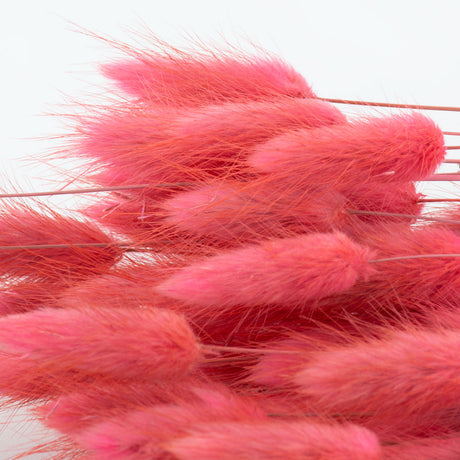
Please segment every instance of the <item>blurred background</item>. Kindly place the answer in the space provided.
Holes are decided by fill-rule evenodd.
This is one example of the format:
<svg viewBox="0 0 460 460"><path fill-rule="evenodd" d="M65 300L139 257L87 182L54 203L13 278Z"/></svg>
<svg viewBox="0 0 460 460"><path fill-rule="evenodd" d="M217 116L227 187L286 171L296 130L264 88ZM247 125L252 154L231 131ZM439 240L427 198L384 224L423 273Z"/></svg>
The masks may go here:
<svg viewBox="0 0 460 460"><path fill-rule="evenodd" d="M460 106L460 30L458 23L460 4L457 0L388 0L384 2L363 0L285 0L281 1L259 0L170 0L90 1L66 2L55 0L17 0L4 7L0 16L0 89L2 94L0 108L0 188L8 190L15 186L28 190L48 189L53 172L40 160L45 153L58 149L62 140L58 137L68 131L65 119L54 114L67 113L75 101L91 102L104 93L107 82L98 75L98 65L121 55L113 47L83 32L86 30L97 35L131 43L139 42L136 32L154 35L177 46L187 46L191 39L215 46L229 44L250 50L253 44L279 54L305 76L318 96L323 97L417 104ZM0 460L9 458L33 439L42 436L24 413L13 413L5 409L0 430ZM429 112L444 131L460 131L460 112ZM459 189L454 183L421 184L421 190L431 197L459 195ZM346 113L356 113L356 107L340 106ZM460 138L450 137L446 144L459 145ZM460 157L460 151L451 151L450 158ZM451 164L446 171L454 171L458 168ZM47 458L36 454L28 458ZM364 108L365 113L375 113L369 108ZM377 113L386 113L385 109L378 109Z"/></svg>

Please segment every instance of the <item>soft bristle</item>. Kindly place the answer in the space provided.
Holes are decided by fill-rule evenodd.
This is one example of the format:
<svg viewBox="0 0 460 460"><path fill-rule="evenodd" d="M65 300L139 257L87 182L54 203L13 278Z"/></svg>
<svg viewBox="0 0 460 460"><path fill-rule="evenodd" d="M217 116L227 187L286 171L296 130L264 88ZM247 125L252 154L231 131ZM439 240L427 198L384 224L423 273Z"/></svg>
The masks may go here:
<svg viewBox="0 0 460 460"><path fill-rule="evenodd" d="M31 279L52 281L56 283L69 282L90 276L99 273L103 273L120 259L122 252L107 235L102 232L94 223L87 222L64 216L45 208L46 213L40 213L35 209L24 206L4 206L0 215L0 246L12 248L3 248L0 260L0 274L4 277L25 277ZM27 247L43 244L57 247L34 249Z"/></svg>
<svg viewBox="0 0 460 460"><path fill-rule="evenodd" d="M396 425L408 427L429 421L433 422L440 413L457 407L458 389L455 377L458 373L459 363L455 352L460 338L458 331L445 330L437 332L429 330L411 330L391 333L387 339L356 342L351 346L335 347L311 353L303 369L293 375L293 380L298 386L300 392L316 410L330 414L340 413L351 418L374 418L373 423L378 424L390 421Z"/></svg>
<svg viewBox="0 0 460 460"><path fill-rule="evenodd" d="M256 144L293 129L317 127L345 122L345 116L332 105L313 99L279 98L271 101L239 102L189 109L179 112L173 109L136 107L118 110L112 109L105 115L94 120L82 118L81 124L82 140L79 146L79 153L85 157L94 158L98 168L105 164L109 167L104 176L95 176L104 185L120 185L129 183L150 184L193 182L200 179L239 174L244 166L243 160Z"/></svg>
<svg viewBox="0 0 460 460"><path fill-rule="evenodd" d="M150 380L172 379L187 375L196 363L200 355L200 348L186 321L180 316L167 309L110 309L101 307L97 309L82 308L74 309L44 309L31 313L9 316L0 320L0 341L5 358L0 384L1 392L12 397L34 385L36 381L43 382L46 390L47 382L51 381L61 385L63 393L75 387L76 382L99 380L121 380L146 382ZM56 392L50 384L50 396Z"/></svg>
<svg viewBox="0 0 460 460"><path fill-rule="evenodd" d="M218 458L224 460L260 458L274 460L290 459L295 460L311 460L320 458L326 460L381 460L381 450L376 436L368 430L355 426L330 426L309 422L301 422L272 421L263 423L221 423L205 424L196 426L184 437L173 441L166 447L179 460L214 460Z"/></svg>
<svg viewBox="0 0 460 460"><path fill-rule="evenodd" d="M354 121L332 127L324 127L311 130L299 130L282 135L259 146L249 160L249 164L259 171L273 174L281 180L321 185L328 184L343 189L361 183L369 182L376 179L385 182L422 180L434 172L445 156L444 139L441 131L432 120L419 113L410 114Z"/></svg>
<svg viewBox="0 0 460 460"><path fill-rule="evenodd" d="M386 446L383 449L384 459L393 460L453 460L460 457L460 436L455 434L447 437L429 438L421 438Z"/></svg>
<svg viewBox="0 0 460 460"><path fill-rule="evenodd" d="M171 106L189 106L243 100L257 100L280 96L299 97L314 97L313 92L303 77L281 59L267 56L261 57L236 56L212 53L199 55L180 52L171 52L164 55L146 55L137 58L104 65L102 69L106 76L116 81L120 88L129 94L153 105L157 104Z"/></svg>
<svg viewBox="0 0 460 460"><path fill-rule="evenodd" d="M111 417L98 424L93 425L74 435L78 443L95 454L97 459L134 459L171 458L172 453L168 447L168 443L185 435L194 427L201 423L236 422L248 421L255 422L268 419L252 400L240 398L229 391L218 386L214 387L199 386L194 388L195 396L182 401L178 399L175 404L159 404L130 411L118 417Z"/></svg>
<svg viewBox="0 0 460 460"><path fill-rule="evenodd" d="M258 245L252 245L224 253L186 267L158 287L160 293L185 303L219 307L227 307L241 305L248 306L266 304L272 304L292 308L304 306L307 301L345 291L354 285L358 279L367 277L373 271L367 263L372 257L372 251L355 243L341 233L329 234L315 233L292 238L269 240Z"/></svg>
<svg viewBox="0 0 460 460"><path fill-rule="evenodd" d="M296 234L344 229L354 219L345 213L346 199L339 193L326 188L322 189L311 188L303 190L294 186L291 191L281 190L275 182L262 180L253 184L241 183L221 183L204 186L192 191L179 193L162 204L166 222L173 224L180 230L207 240L236 245L251 241L256 242L266 238L283 237Z"/></svg>

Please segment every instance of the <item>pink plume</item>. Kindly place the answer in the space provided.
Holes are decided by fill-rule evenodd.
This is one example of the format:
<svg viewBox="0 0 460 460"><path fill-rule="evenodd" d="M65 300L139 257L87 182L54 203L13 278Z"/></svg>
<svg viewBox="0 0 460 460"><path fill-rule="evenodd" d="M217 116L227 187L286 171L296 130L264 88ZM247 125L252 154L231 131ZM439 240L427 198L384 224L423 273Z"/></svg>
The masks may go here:
<svg viewBox="0 0 460 460"><path fill-rule="evenodd" d="M17 392L14 376L23 375L17 384L26 386L36 378L60 381L72 380L72 375L78 380L95 378L140 381L177 378L188 374L200 356L200 348L186 321L179 315L165 309L135 309L82 308L78 309L44 309L30 313L10 316L0 320L0 339L3 349L10 357L3 367L0 379L0 386L5 394Z"/></svg>
<svg viewBox="0 0 460 460"><path fill-rule="evenodd" d="M59 283L55 280L49 280L45 281L24 281L9 286L0 292L0 316L23 313L36 309L42 306L50 306L54 304L60 292L68 288L68 283L65 282Z"/></svg>
<svg viewBox="0 0 460 460"><path fill-rule="evenodd" d="M80 432L95 424L104 422L110 418L122 417L126 413L134 410L159 404L174 403L183 400L191 400L194 396L192 389L197 383L191 379L184 379L178 382L170 381L140 382L119 381L103 382L92 385L88 384L83 388L70 393L62 395L40 407L36 410L45 425L58 430L62 433L69 435Z"/></svg>
<svg viewBox="0 0 460 460"><path fill-rule="evenodd" d="M323 127L310 130L299 130L287 133L258 146L255 153L249 157L249 164L258 171L269 173L283 182L314 183L318 185L334 185L342 190L360 183L366 183L376 179L389 182L415 180L421 180L432 174L442 161L445 154L443 133L430 119L418 113L404 115L355 121L330 127Z"/></svg>
<svg viewBox="0 0 460 460"><path fill-rule="evenodd" d="M218 103L229 101L265 99L282 95L292 97L314 97L311 89L302 76L279 58L268 56L255 57L209 52L188 54L178 50L166 50L166 55L145 53L135 56L137 58L104 65L102 69L106 76L116 81L120 88L132 96L140 98L152 105L157 104L171 106L185 106Z"/></svg>
<svg viewBox="0 0 460 460"><path fill-rule="evenodd" d="M385 446L383 448L383 460L389 460L452 460L460 458L460 437L457 433L448 437L428 438L421 438Z"/></svg>
<svg viewBox="0 0 460 460"><path fill-rule="evenodd" d="M370 296L372 291L376 297L399 304L404 300L414 302L459 302L460 262L458 258L451 258L435 257L426 259L400 260L378 264L375 275L367 286L361 286L361 293ZM385 258L400 257L421 254L447 254L460 253L460 238L452 231L444 227L427 227L403 228L399 226L382 226L379 231L369 232L365 235L361 235L361 242L378 251L380 257ZM394 239L395 231L399 237Z"/></svg>
<svg viewBox="0 0 460 460"><path fill-rule="evenodd" d="M370 211L385 212L419 216L424 204L419 201L422 195L416 191L415 183L411 182L395 182L390 185L384 182L375 181L371 183L356 184L343 192L355 209ZM411 220L396 216L381 216L377 218L381 221L388 220L405 222L410 225ZM361 216L362 219L371 222L375 222L376 217L372 216Z"/></svg>
<svg viewBox="0 0 460 460"><path fill-rule="evenodd" d="M344 210L346 199L339 193L329 189L283 189L273 182L261 181L251 185L243 183L220 184L203 186L192 191L179 193L162 204L166 217L166 222L174 224L178 229L203 238L236 245L242 242L255 241L269 237L284 237L297 234L318 231L329 231L345 227L353 218L345 214Z"/></svg>
<svg viewBox="0 0 460 460"><path fill-rule="evenodd" d="M160 293L185 303L219 307L243 305L276 304L286 307L303 306L309 300L345 291L354 285L359 278L366 278L373 271L367 263L372 257L372 251L353 242L342 233L328 234L319 233L283 239L275 239L223 253L184 268L158 287Z"/></svg>
<svg viewBox="0 0 460 460"><path fill-rule="evenodd" d="M167 445L167 450L173 453L178 460L214 460L218 458L223 460L246 459L253 459L282 460L286 459L299 460L312 460L316 459L333 460L378 460L382 458L379 443L375 435L371 432L361 427L350 425L341 426L337 425L323 425L316 423L301 421L285 421L278 420L259 423L216 423L199 425L192 428L187 436L175 440Z"/></svg>
<svg viewBox="0 0 460 460"><path fill-rule="evenodd" d="M206 422L260 420L266 420L266 417L254 402L247 398L240 398L223 387L217 385L213 387L195 387L196 397L186 401L180 401L176 404L160 404L135 410L116 418L111 418L99 424L94 425L74 436L76 440L82 447L95 452L99 460L112 459L142 459L149 460L153 458L163 459L168 458L171 454L168 450L166 443L175 438L184 436L193 427L200 423Z"/></svg>
<svg viewBox="0 0 460 460"><path fill-rule="evenodd" d="M314 99L295 99L287 97L269 101L242 102L208 106L186 110L179 115L174 110L139 107L118 112L112 109L106 115L93 120L82 120L82 138L79 148L80 154L94 159L98 169L105 164L111 168L103 175L94 177L105 180L103 185L142 184L172 184L219 176L224 177L231 173L237 174L244 165L240 160L246 156L256 144L293 129L315 127L345 122L345 116L330 104Z"/></svg>
<svg viewBox="0 0 460 460"><path fill-rule="evenodd" d="M308 402L320 412L330 414L339 413L346 417L374 417L374 423L379 424L387 420L396 425L405 422L408 426L434 420L437 413L458 407L459 383L458 378L460 362L456 353L460 339L458 331L409 330L398 332L388 332L388 338L356 342L346 346L334 346L310 354L304 368L295 374L293 379Z"/></svg>
<svg viewBox="0 0 460 460"><path fill-rule="evenodd" d="M14 207L10 206L3 209L0 215L0 246L12 246L12 249L3 249L0 261L0 274L11 277L20 276L40 280L54 281L59 283L84 278L99 273L103 273L121 257L122 250L94 224L63 216L51 210L47 210L48 214L40 213L29 207ZM59 245L56 247L35 249L26 247L33 245ZM101 246L84 246L96 244Z"/></svg>

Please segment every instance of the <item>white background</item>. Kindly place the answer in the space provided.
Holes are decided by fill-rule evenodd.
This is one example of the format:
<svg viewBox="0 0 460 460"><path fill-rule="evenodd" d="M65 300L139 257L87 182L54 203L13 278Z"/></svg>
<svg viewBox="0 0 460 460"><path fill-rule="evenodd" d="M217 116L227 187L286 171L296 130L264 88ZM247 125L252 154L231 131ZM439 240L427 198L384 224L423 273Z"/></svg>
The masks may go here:
<svg viewBox="0 0 460 460"><path fill-rule="evenodd" d="M185 44L187 35L199 36L206 43L238 43L244 46L249 40L281 55L305 76L318 96L407 103L460 106L460 29L459 24L460 4L459 0L385 0L311 0L239 0L225 1L197 0L63 1L53 0L5 2L0 15L0 87L1 91L0 118L0 188L9 188L9 182L18 182L31 189L37 183L30 177L43 175L17 159L24 156L37 157L55 144L45 138L63 131L62 118L42 115L64 111L65 96L85 100L87 93L103 91L105 83L97 74L97 64L108 60L117 53L99 41L74 31L78 26L102 35L129 42L132 38L132 31L148 27L155 35L176 45ZM26 424L21 423L5 429L0 436L0 460L7 459L26 431ZM460 113L431 113L443 129L460 131ZM442 184L436 193L445 193L449 185ZM450 138L447 143L460 145L460 139ZM19 433L19 437L11 438L13 431ZM426 193L435 193L431 187Z"/></svg>

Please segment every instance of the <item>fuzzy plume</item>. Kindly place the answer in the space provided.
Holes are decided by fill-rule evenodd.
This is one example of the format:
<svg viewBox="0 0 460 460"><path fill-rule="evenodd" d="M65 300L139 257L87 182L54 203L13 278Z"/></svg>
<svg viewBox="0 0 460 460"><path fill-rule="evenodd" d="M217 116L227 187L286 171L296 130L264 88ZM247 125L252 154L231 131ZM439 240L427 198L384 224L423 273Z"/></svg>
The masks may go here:
<svg viewBox="0 0 460 460"><path fill-rule="evenodd" d="M187 434L192 427L200 423L254 421L267 420L260 408L251 400L239 397L225 389L216 385L214 388L198 387L194 389L195 396L183 401L178 400L175 404L160 404L131 411L117 418L111 418L90 427L86 430L75 434L75 438L79 444L95 454L100 460L111 459L153 459L174 458L167 445L171 441Z"/></svg>
<svg viewBox="0 0 460 460"><path fill-rule="evenodd" d="M38 389L38 393L53 395L60 390L67 393L78 382L101 380L117 380L138 381L141 375L142 381L172 379L188 374L200 356L200 349L191 330L183 318L169 310L123 309L99 308L95 310L87 308L73 309L44 309L31 313L7 316L0 321L0 341L4 356L0 381L0 388L3 393L13 397L26 391L27 387L34 387L36 381L43 382L42 390Z"/></svg>
<svg viewBox="0 0 460 460"><path fill-rule="evenodd" d="M189 192L178 193L162 205L166 215L165 220L174 225L180 230L210 241L236 245L251 241L256 242L266 238L283 237L296 234L341 229L352 224L353 217L345 215L346 199L339 193L332 190L311 188L302 190L294 187L290 193L286 190L281 191L276 183L263 180L250 185L242 183L208 185Z"/></svg>
<svg viewBox="0 0 460 460"><path fill-rule="evenodd" d="M193 428L188 435L173 441L167 447L169 451L173 453L178 460L213 460L219 458L224 460L241 459L247 460L257 458L271 460L280 460L288 458L295 460L311 460L320 458L326 460L381 460L381 450L376 436L366 429L355 426L344 426L322 425L310 422L304 422L271 421L262 423L216 423L199 425Z"/></svg>
<svg viewBox="0 0 460 460"><path fill-rule="evenodd" d="M456 352L460 338L459 331L443 330L439 331L423 330L410 330L390 333L387 338L364 341L341 347L333 346L307 355L303 368L292 375L294 383L298 385L299 391L313 407L320 412L330 414L339 413L352 418L370 419L378 426L389 422L406 427L429 422L433 423L441 412L459 408L458 404L459 384L458 386L459 362Z"/></svg>
<svg viewBox="0 0 460 460"><path fill-rule="evenodd" d="M42 306L50 306L54 304L60 292L64 291L69 287L68 283L62 283L61 287L55 280L37 281L26 280L11 284L5 287L0 293L0 316L23 313L36 309Z"/></svg>
<svg viewBox="0 0 460 460"><path fill-rule="evenodd" d="M104 272L120 258L122 250L94 224L63 216L46 208L47 214L39 212L27 206L5 206L0 212L0 246L3 247L0 262L0 275L4 277L23 277L39 280L46 280L61 284ZM50 245L40 249L29 246Z"/></svg>
<svg viewBox="0 0 460 460"><path fill-rule="evenodd" d="M158 289L160 293L185 303L219 307L228 307L240 305L274 304L290 308L302 306L310 300L345 291L354 285L359 278L367 278L373 271L367 262L372 258L372 253L368 248L358 245L341 233L329 234L315 234L290 238L269 240L258 245L252 245L224 253L186 267L160 285Z"/></svg>
<svg viewBox="0 0 460 460"><path fill-rule="evenodd" d="M404 256L439 254L455 254L460 252L460 238L452 231L444 227L427 227L403 228L399 226L382 226L379 232L373 231L361 236L361 241L379 252L379 257L386 258L402 257L402 259L378 264L375 275L368 285L361 287L361 293L369 295L373 292L382 299L382 303L390 303L417 302L421 303L438 302L443 304L459 302L460 259L453 257L439 257L416 259L404 259ZM395 230L399 238L394 238Z"/></svg>
<svg viewBox="0 0 460 460"><path fill-rule="evenodd" d="M442 132L432 120L418 113L404 115L360 120L338 125L333 127L324 127L311 130L298 130L282 135L259 146L249 160L249 164L257 170L272 174L280 180L321 185L329 184L342 189L361 183L366 183L377 179L385 182L421 180L432 174L442 161L445 155L444 141Z"/></svg>
<svg viewBox="0 0 460 460"><path fill-rule="evenodd" d="M140 382L121 381L99 382L92 384L87 384L84 389L78 388L74 391L60 396L37 408L36 411L43 424L70 436L81 432L98 423L103 423L112 418L122 417L125 413L135 410L141 410L157 404L165 404L176 403L180 400L189 400L194 398L193 386L198 383L192 378L187 381L188 386L184 385L184 381L176 382L172 381Z"/></svg>
<svg viewBox="0 0 460 460"><path fill-rule="evenodd" d="M383 449L383 459L388 460L411 460L415 459L420 460L453 460L460 457L460 437L457 433L448 437L428 438L421 438L385 446Z"/></svg>
<svg viewBox="0 0 460 460"><path fill-rule="evenodd" d="M133 96L154 105L181 106L201 105L231 101L268 99L279 96L300 97L314 97L313 92L303 77L279 58L268 56L253 57L236 53L216 53L211 50L189 53L166 46L163 55L146 53L140 54L134 53L134 58L102 66L103 74L116 81L121 89Z"/></svg>
<svg viewBox="0 0 460 460"><path fill-rule="evenodd" d="M243 161L255 145L287 131L300 128L309 128L345 122L345 118L333 105L313 99L278 98L272 101L241 102L191 109L178 114L176 110L140 107L129 110L110 110L107 115L98 118L91 122L83 120L81 129L83 137L79 149L81 156L95 158L95 165L99 168L104 164L110 167L103 175L96 176L96 180L104 185L141 184L170 184L196 181L214 177L242 174Z"/></svg>

